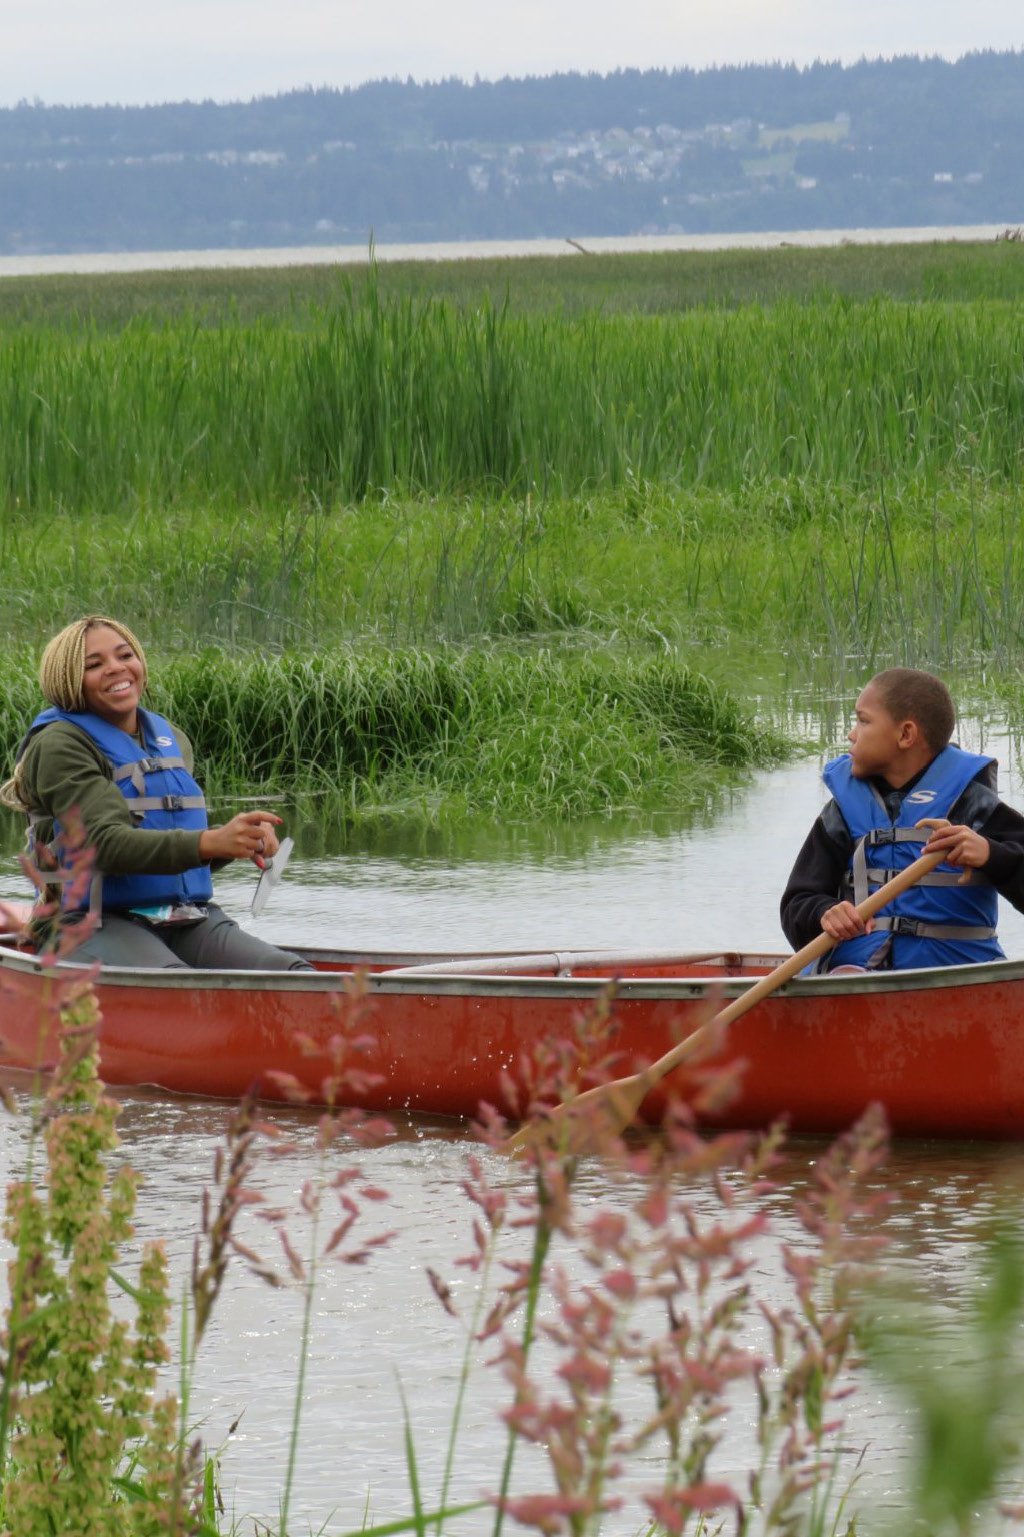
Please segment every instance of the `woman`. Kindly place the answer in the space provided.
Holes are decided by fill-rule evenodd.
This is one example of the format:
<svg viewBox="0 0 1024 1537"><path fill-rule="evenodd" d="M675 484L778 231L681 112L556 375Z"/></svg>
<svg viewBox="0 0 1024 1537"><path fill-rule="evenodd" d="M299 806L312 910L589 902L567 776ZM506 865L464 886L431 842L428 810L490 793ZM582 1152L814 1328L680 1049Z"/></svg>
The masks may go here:
<svg viewBox="0 0 1024 1537"><path fill-rule="evenodd" d="M124 966L294 970L308 969L306 961L247 934L212 901L211 866L246 857L260 865L277 851L276 815L263 810L243 812L221 826L208 826L202 791L192 776L193 752L185 733L140 704L148 677L143 649L125 624L93 614L68 625L46 647L40 664L40 685L50 707L36 716L23 743L13 778L0 791L2 801L28 815L34 856L48 875L67 826L77 815L95 862L89 889L83 891L67 856L50 878L62 889L61 908L71 923L92 910L98 925L76 952L76 957Z"/></svg>

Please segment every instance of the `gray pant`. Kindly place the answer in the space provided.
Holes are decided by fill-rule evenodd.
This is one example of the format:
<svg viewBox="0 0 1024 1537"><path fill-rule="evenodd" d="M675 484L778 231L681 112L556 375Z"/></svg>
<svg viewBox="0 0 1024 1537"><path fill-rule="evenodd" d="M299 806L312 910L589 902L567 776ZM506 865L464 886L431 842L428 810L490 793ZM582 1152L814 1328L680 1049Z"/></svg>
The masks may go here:
<svg viewBox="0 0 1024 1537"><path fill-rule="evenodd" d="M209 904L206 918L194 924L151 927L142 920L105 912L101 926L68 959L99 962L110 965L149 968L189 968L243 970L311 970L310 964L296 954L278 948L244 931L215 904Z"/></svg>

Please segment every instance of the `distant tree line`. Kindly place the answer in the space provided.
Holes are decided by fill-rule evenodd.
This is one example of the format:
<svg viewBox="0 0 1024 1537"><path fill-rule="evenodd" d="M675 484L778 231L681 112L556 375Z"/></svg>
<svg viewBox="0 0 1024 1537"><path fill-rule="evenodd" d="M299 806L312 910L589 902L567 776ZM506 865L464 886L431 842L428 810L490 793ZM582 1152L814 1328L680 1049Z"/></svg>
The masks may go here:
<svg viewBox="0 0 1024 1537"><path fill-rule="evenodd" d="M1024 52L988 52L953 61L908 56L886 61L613 72L467 82L376 81L350 90L310 89L240 103L67 107L25 102L0 112L0 250L6 253L303 244L364 240L421 240L617 234L662 230L711 231L1024 221Z"/></svg>

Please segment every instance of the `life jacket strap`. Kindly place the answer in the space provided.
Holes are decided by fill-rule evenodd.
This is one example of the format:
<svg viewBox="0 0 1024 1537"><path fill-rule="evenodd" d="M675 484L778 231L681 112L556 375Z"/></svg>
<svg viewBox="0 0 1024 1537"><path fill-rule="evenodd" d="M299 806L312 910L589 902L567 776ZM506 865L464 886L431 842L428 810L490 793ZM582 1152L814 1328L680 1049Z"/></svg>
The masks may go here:
<svg viewBox="0 0 1024 1537"><path fill-rule="evenodd" d="M890 844L910 842L920 844L924 843L920 830L911 828L874 829L858 842L853 852L852 867L843 877L843 888L848 893L852 891L852 901L859 906L872 891L891 880L898 872L893 868L868 866L865 848L867 844ZM923 886L944 887L959 885L987 885L991 884L981 872L972 870L966 880L962 880L960 872L934 871L921 877L916 884Z"/></svg>
<svg viewBox="0 0 1024 1537"><path fill-rule="evenodd" d="M948 924L944 925L932 924L897 915L892 917L881 917L874 920L875 932L887 932L894 935L949 940L977 941L995 938L996 929L992 927Z"/></svg>
<svg viewBox="0 0 1024 1537"><path fill-rule="evenodd" d="M921 886L944 887L963 885L986 885L991 884L980 871L971 870L966 879L955 871L934 871L918 879L915 884ZM892 869L868 866L865 872L869 889L877 889L892 880L899 871ZM852 889L853 883L852 877L848 871L843 878L844 889Z"/></svg>
<svg viewBox="0 0 1024 1537"><path fill-rule="evenodd" d="M873 828L866 834L860 842L873 846L885 846L905 842L924 842L921 832L915 828L894 826L887 828Z"/></svg>
<svg viewBox="0 0 1024 1537"><path fill-rule="evenodd" d="M866 850L869 845L890 844L913 841L918 843L922 841L920 833L916 829L898 828L873 829L859 840L855 846L851 867L851 871L847 873L847 882L852 879L853 901L855 905L860 906L869 895L871 885Z"/></svg>
<svg viewBox="0 0 1024 1537"><path fill-rule="evenodd" d="M204 796L186 796L175 794L169 794L162 796L138 796L128 802L133 814L139 812L144 813L151 810L162 810L172 812L184 809L205 809L206 803Z"/></svg>
<svg viewBox="0 0 1024 1537"><path fill-rule="evenodd" d="M145 775L163 770L186 768L184 760L180 755L164 757L144 757L122 765L114 769L113 776L114 782L118 784L122 781L129 780L139 796L143 796L146 790Z"/></svg>

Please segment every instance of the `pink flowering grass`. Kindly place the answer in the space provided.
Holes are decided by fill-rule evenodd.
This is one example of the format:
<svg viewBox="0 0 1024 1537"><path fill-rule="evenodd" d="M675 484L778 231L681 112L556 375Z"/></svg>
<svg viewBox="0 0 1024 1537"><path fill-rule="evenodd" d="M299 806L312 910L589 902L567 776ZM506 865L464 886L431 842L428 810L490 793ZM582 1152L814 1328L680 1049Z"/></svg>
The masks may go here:
<svg viewBox="0 0 1024 1537"><path fill-rule="evenodd" d="M797 1214L801 1240L776 1246L790 1299L759 1298L757 1257L772 1240L767 1204L784 1141L781 1125L763 1134L704 1135L691 1104L673 1103L659 1134L642 1140L593 1127L587 1163L539 1139L514 1166L502 1151L509 1131L501 1113L485 1106L477 1130L481 1147L467 1156L463 1190L468 1203L469 1244L456 1265L475 1279L464 1327L464 1352L438 1497L427 1499L403 1394L409 1514L363 1533L445 1533L471 1512L474 1530L498 1537L510 1527L581 1537L607 1532L700 1533L718 1530L828 1533L848 1498L842 1416L854 1356L859 1292L877 1255L875 1175L886 1147L884 1119L874 1109L820 1162ZM518 1079L528 1084L526 1112L563 1096L572 1083L600 1082L615 1073L613 989L567 1039L548 1043ZM505 1448L496 1471L460 1468L460 1436L467 1387L472 1371L494 1379L488 1395L506 1426ZM736 1427L749 1440L752 1426L755 1464L740 1478L720 1468ZM443 1310L459 1319L462 1291L429 1263L426 1276ZM730 1094L735 1076L704 1062L699 1094L709 1104ZM599 1169L610 1199L603 1205L579 1196L581 1169ZM454 1503L451 1492L456 1473L472 1479L483 1503ZM314 1271L294 1251L290 1270L308 1298ZM295 1083L293 1096L305 1100L311 1091ZM525 1447L532 1448L527 1470L519 1468Z"/></svg>
<svg viewBox="0 0 1024 1537"><path fill-rule="evenodd" d="M576 1198L580 1162L541 1137L526 1146L526 1179L507 1196L477 1158L467 1190L479 1212L465 1264L481 1272L508 1231L527 1234L530 1248L502 1261L504 1275L477 1335L491 1368L502 1371L511 1396L503 1413L509 1437L500 1481L493 1493L496 1537L507 1519L543 1533L587 1534L622 1529L627 1490L646 1507L653 1530L675 1534L728 1523L737 1530L791 1531L803 1521L821 1531L843 1453L841 1411L856 1330L856 1299L876 1255L874 1175L886 1149L884 1120L876 1108L820 1162L798 1218L806 1242L781 1248L793 1300L772 1306L756 1296L754 1255L771 1237L765 1203L784 1138L781 1125L764 1134L706 1136L697 1130L693 1104L672 1103L660 1135L643 1141L614 1134L598 1113L582 1141L598 1161L613 1204L596 1208ZM557 1042L540 1054L528 1076L531 1111L614 1073L611 995L591 1021L581 1021L576 1043ZM724 1478L715 1469L737 1417L755 1425L759 1464L740 1482ZM547 1462L546 1488L514 1488L516 1451L526 1442ZM704 1064L700 1094L710 1104L729 1096L735 1077ZM495 1149L505 1146L505 1121L492 1110L485 1114L480 1135ZM768 1328L770 1355L751 1346L752 1326L759 1317ZM654 1485L642 1481L652 1463L661 1470Z"/></svg>

